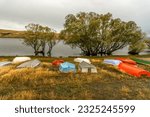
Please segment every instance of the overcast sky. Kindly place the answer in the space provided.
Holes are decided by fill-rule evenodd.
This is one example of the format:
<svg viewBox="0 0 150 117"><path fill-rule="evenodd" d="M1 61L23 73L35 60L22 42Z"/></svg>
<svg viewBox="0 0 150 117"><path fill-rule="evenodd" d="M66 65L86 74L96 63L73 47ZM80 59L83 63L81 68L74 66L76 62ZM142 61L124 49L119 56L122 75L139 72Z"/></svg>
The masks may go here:
<svg viewBox="0 0 150 117"><path fill-rule="evenodd" d="M118 17L125 21L133 20L134 21L141 27L143 31L149 34L150 34L150 0L0 0L0 28L7 29L24 30L24 26L28 24L29 23L37 23L45 25L47 25L58 31L60 31L63 27L64 19L67 14L73 13L77 13L81 11L89 12L92 11L100 14L109 12L113 14L114 18Z"/></svg>

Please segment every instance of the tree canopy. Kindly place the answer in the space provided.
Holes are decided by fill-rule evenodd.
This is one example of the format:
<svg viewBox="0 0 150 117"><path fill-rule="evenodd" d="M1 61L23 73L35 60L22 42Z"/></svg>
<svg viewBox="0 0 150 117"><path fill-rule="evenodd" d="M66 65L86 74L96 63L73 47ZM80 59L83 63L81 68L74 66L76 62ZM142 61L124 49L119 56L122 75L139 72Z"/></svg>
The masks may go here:
<svg viewBox="0 0 150 117"><path fill-rule="evenodd" d="M146 39L148 40L145 40L145 42L150 49L150 39Z"/></svg>
<svg viewBox="0 0 150 117"><path fill-rule="evenodd" d="M133 55L137 55L145 49L146 49L146 43L143 41L137 41L139 42L132 43L129 47L129 52L128 53Z"/></svg>
<svg viewBox="0 0 150 117"><path fill-rule="evenodd" d="M103 14L99 14L92 12L87 13L83 12L81 12L75 15L71 14L70 14L66 16L65 21L64 28L61 32L60 37L64 39L67 44L69 44L73 47L78 47L82 50L84 54L88 56L107 55L111 55L112 53L113 52L139 40L141 40L145 37L141 30L136 24L134 21L130 21L126 22L118 18L113 18L111 13Z"/></svg>
<svg viewBox="0 0 150 117"><path fill-rule="evenodd" d="M32 47L34 50L35 55L38 55L40 52L44 57L45 55L45 50L47 44L49 48L48 47L48 51L47 53L50 57L51 55L51 51L53 47L56 43L55 35L55 31L52 29L46 26L44 26L37 24L28 24L26 27L25 25L26 31L24 35L24 44L26 44L28 46Z"/></svg>

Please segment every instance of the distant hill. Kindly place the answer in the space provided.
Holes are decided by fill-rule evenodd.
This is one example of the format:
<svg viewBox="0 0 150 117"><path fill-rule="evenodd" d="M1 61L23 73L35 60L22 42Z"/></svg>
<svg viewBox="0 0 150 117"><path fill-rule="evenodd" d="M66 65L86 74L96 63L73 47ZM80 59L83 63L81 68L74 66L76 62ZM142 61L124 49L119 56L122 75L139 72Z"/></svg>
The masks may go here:
<svg viewBox="0 0 150 117"><path fill-rule="evenodd" d="M24 31L22 31L10 30L0 29L0 38L22 38L23 37Z"/></svg>
<svg viewBox="0 0 150 117"><path fill-rule="evenodd" d="M10 30L0 29L0 38L23 38L23 36L25 32L26 31L22 31ZM56 37L58 40L59 36L59 33L56 33Z"/></svg>

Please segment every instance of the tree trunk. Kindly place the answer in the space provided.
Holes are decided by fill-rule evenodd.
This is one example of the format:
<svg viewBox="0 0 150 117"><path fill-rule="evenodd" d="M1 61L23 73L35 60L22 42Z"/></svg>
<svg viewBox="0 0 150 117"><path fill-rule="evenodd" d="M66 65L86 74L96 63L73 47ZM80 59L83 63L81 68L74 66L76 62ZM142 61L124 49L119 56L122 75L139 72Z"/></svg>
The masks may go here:
<svg viewBox="0 0 150 117"><path fill-rule="evenodd" d="M38 51L35 50L34 54L35 52L35 56L38 56Z"/></svg>
<svg viewBox="0 0 150 117"><path fill-rule="evenodd" d="M50 58L51 56L51 51L48 51L47 54Z"/></svg>
<svg viewBox="0 0 150 117"><path fill-rule="evenodd" d="M50 46L47 53L47 55L51 57L51 53L52 49Z"/></svg>
<svg viewBox="0 0 150 117"><path fill-rule="evenodd" d="M41 54L44 56L45 56L45 48L42 48Z"/></svg>

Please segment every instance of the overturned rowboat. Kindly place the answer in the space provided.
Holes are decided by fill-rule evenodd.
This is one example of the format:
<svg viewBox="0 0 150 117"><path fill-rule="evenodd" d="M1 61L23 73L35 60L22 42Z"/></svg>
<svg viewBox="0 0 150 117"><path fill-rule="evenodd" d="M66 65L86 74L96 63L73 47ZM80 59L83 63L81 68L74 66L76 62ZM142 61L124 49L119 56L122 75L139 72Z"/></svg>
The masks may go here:
<svg viewBox="0 0 150 117"><path fill-rule="evenodd" d="M37 59L33 60L20 64L22 65L17 66L17 68L34 68L38 66L38 64L39 66L41 62Z"/></svg>
<svg viewBox="0 0 150 117"><path fill-rule="evenodd" d="M81 71L83 73L97 73L97 70L95 66L84 61L80 63L79 66L79 71Z"/></svg>
<svg viewBox="0 0 150 117"><path fill-rule="evenodd" d="M18 63L25 62L31 60L31 58L29 57L16 57L13 59L13 63Z"/></svg>
<svg viewBox="0 0 150 117"><path fill-rule="evenodd" d="M76 72L76 69L75 64L67 62L63 62L65 63L61 63L59 67L59 70L64 73L75 72Z"/></svg>
<svg viewBox="0 0 150 117"><path fill-rule="evenodd" d="M145 70L141 68L135 67L135 66L124 63L120 63L118 66L118 69L121 71L133 76L138 77L142 77L140 76L144 75L148 77L150 77L150 72Z"/></svg>
<svg viewBox="0 0 150 117"><path fill-rule="evenodd" d="M146 65L150 65L150 61L145 60L136 58L132 58L132 61L133 59L136 63Z"/></svg>
<svg viewBox="0 0 150 117"><path fill-rule="evenodd" d="M116 60L119 60L123 62L124 63L135 65L136 65L136 62L135 61L128 58L116 58Z"/></svg>
<svg viewBox="0 0 150 117"><path fill-rule="evenodd" d="M62 63L64 63L64 60L54 60L52 63L53 66L58 66Z"/></svg>
<svg viewBox="0 0 150 117"><path fill-rule="evenodd" d="M0 62L0 67L6 66L12 64L12 62L8 61L4 62Z"/></svg>
<svg viewBox="0 0 150 117"><path fill-rule="evenodd" d="M103 63L112 65L117 66L122 62L120 60L108 59L104 59Z"/></svg>
<svg viewBox="0 0 150 117"><path fill-rule="evenodd" d="M79 62L80 63L84 61L85 62L90 64L91 63L89 59L85 58L76 58L75 57L74 62Z"/></svg>

